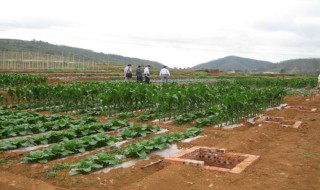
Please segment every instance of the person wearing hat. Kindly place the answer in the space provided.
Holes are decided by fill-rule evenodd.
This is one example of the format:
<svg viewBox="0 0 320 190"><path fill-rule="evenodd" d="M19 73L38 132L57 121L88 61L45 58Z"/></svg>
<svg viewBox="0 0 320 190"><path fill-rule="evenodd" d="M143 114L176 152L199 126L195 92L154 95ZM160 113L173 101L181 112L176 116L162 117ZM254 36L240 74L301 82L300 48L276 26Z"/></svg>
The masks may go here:
<svg viewBox="0 0 320 190"><path fill-rule="evenodd" d="M145 82L145 83L149 84L150 82L150 67L152 66L148 65L146 65L148 66L144 68Z"/></svg>
<svg viewBox="0 0 320 190"><path fill-rule="evenodd" d="M125 82L126 81L128 81L132 79L132 71L131 64L128 64L124 69Z"/></svg>
<svg viewBox="0 0 320 190"><path fill-rule="evenodd" d="M140 64L137 68L136 72L137 80L138 83L142 83L143 81L143 79L142 72Z"/></svg>
<svg viewBox="0 0 320 190"><path fill-rule="evenodd" d="M170 73L166 66L162 66L164 67L160 70L160 74L159 74L162 78L162 83L165 83L163 82L167 83L168 81L168 79L170 75Z"/></svg>

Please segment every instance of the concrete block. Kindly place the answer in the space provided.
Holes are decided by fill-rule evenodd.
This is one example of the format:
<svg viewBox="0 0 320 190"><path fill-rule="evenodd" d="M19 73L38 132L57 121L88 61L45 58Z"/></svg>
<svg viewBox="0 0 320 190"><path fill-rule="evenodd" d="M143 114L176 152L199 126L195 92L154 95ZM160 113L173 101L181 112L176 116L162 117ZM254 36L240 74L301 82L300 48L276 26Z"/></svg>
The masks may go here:
<svg viewBox="0 0 320 190"><path fill-rule="evenodd" d="M202 167L209 170L218 171L237 173L242 172L245 168L253 163L260 156L251 155L247 154L233 153L225 153L225 149L221 149L213 147L214 148L206 147L194 147L183 151L184 154L180 153L171 157L165 158L164 162L183 164L198 167ZM205 162L209 162L217 164L217 166L205 165ZM193 156L192 151L198 152L198 156L196 157ZM235 166L231 169L227 169L231 166ZM225 165L221 167L221 165Z"/></svg>

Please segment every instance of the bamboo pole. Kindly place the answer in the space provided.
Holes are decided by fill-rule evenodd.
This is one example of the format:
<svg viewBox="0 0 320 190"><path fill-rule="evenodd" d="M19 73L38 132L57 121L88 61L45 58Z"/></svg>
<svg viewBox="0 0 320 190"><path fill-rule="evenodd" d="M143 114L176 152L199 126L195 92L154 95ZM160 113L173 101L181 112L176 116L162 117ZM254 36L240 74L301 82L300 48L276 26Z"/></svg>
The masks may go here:
<svg viewBox="0 0 320 190"><path fill-rule="evenodd" d="M4 67L5 69L5 62L4 55L5 57L5 52L2 52L2 64Z"/></svg>
<svg viewBox="0 0 320 190"><path fill-rule="evenodd" d="M25 69L23 68L25 68L24 56L23 58L24 54L22 51L21 55L20 59L21 57L21 61L22 65L21 63L21 68Z"/></svg>
<svg viewBox="0 0 320 190"><path fill-rule="evenodd" d="M8 52L7 64L7 68L11 67L10 66L10 53Z"/></svg>
<svg viewBox="0 0 320 190"><path fill-rule="evenodd" d="M9 53L7 52L5 56L6 57L5 60L6 68L9 68L9 58L7 58Z"/></svg>
<svg viewBox="0 0 320 190"><path fill-rule="evenodd" d="M10 54L9 61L9 69L12 64L13 59L12 56L12 52L10 52L9 56Z"/></svg>
<svg viewBox="0 0 320 190"><path fill-rule="evenodd" d="M36 55L36 69L38 72L41 68L39 64L39 52L37 52Z"/></svg>
<svg viewBox="0 0 320 190"><path fill-rule="evenodd" d="M50 59L49 63L50 65L49 66L50 70L54 69L54 65L52 60L53 60L52 56L53 58L53 55L50 55Z"/></svg>
<svg viewBox="0 0 320 190"><path fill-rule="evenodd" d="M20 63L18 57L18 52L16 52L16 59L15 63L16 61L15 65L18 65Z"/></svg>
<svg viewBox="0 0 320 190"><path fill-rule="evenodd" d="M75 65L75 61L74 54L72 54L71 61L72 65L71 63L72 71L74 71L76 66Z"/></svg>
<svg viewBox="0 0 320 190"><path fill-rule="evenodd" d="M34 65L33 54L34 53L30 52L30 59L31 67L28 69L33 70Z"/></svg>

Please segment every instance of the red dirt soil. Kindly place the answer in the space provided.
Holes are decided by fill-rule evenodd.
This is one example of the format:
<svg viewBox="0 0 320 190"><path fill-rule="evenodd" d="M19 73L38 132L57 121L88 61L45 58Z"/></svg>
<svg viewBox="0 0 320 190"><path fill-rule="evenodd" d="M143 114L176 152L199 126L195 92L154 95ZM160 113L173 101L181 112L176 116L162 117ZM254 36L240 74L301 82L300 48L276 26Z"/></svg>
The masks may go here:
<svg viewBox="0 0 320 190"><path fill-rule="evenodd" d="M204 128L206 137L200 138L189 143L178 143L178 148L189 148L195 146L210 146L224 148L228 151L247 154L260 155L260 159L240 174L223 173L185 165L160 163L143 169L141 167L160 159L160 156L153 156L148 160L142 160L132 167L113 170L106 174L96 174L69 176L68 170L57 171L57 176L50 178L46 176L49 167L57 163L72 162L80 159L75 157L50 162L46 164L22 164L18 162L22 155L11 155L7 152L0 153L0 158L6 158L0 166L0 190L23 190L44 189L48 190L73 189L86 189L90 190L111 189L138 190L142 189L177 190L199 189L238 190L244 189L249 190L283 189L310 190L320 189L320 111L320 102L305 101L306 97L292 96L285 98L285 102L292 106L301 106L319 108L315 113L307 113L289 109L268 111L266 115L284 118L290 120L303 120L303 124L299 129L274 127L268 125L261 127L245 123L245 127L229 130L225 130L209 127ZM174 125L160 123L159 125L172 131L180 131L185 129Z"/></svg>

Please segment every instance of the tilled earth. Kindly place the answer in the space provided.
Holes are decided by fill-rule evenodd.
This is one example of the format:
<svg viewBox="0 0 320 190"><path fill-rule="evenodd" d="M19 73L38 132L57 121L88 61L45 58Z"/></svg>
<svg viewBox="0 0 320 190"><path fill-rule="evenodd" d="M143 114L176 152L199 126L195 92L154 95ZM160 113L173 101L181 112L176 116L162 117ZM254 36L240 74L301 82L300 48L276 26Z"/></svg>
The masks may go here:
<svg viewBox="0 0 320 190"><path fill-rule="evenodd" d="M178 143L178 148L188 148L194 146L209 146L225 148L230 152L250 154L262 156L259 160L240 174L235 174L206 170L201 168L183 165L159 163L143 169L141 167L163 158L154 156L147 160L143 160L128 168L115 169L106 174L96 174L69 176L68 170L58 170L55 177L48 175L50 167L58 163L73 163L82 157L71 157L64 160L57 160L44 164L22 164L19 160L22 155L5 152L0 154L0 158L7 158L0 165L0 190L20 190L43 189L48 190L71 189L86 189L90 190L107 189L157 189L161 190L210 189L228 190L251 189L281 189L311 190L320 189L320 97L312 101L306 101L306 97L296 96L287 96L284 101L289 105L294 106L296 105L319 109L313 113L302 112L287 109L267 111L265 115L281 117L292 120L299 120L303 122L302 126L298 129L281 127L254 125L244 122L244 127L227 130L207 127L203 130L206 136L188 143ZM183 131L187 125L181 126L160 123L159 126L174 131Z"/></svg>

